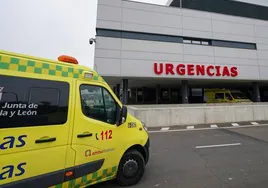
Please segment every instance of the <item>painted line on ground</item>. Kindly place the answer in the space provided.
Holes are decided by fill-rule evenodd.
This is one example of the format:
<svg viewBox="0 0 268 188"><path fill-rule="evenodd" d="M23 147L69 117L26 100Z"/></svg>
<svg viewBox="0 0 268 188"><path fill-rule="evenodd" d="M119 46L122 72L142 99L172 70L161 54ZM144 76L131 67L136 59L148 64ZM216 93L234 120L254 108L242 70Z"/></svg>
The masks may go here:
<svg viewBox="0 0 268 188"><path fill-rule="evenodd" d="M239 146L243 144L240 143L232 143L230 144L226 144L212 145L196 146L195 148L197 149L208 148L225 147L232 146Z"/></svg>
<svg viewBox="0 0 268 188"><path fill-rule="evenodd" d="M268 124L259 124L257 125L245 125L237 127L224 127L212 128L208 127L210 128L203 128L189 129L185 129L171 130L163 131L159 130L153 131L147 131L150 133L162 133L166 132L164 133L173 132L178 132L193 131L211 130L229 129L245 128L250 127L248 128L253 127L259 127L268 126Z"/></svg>
<svg viewBox="0 0 268 188"><path fill-rule="evenodd" d="M231 123L232 126L237 127L240 125L237 123Z"/></svg>
<svg viewBox="0 0 268 188"><path fill-rule="evenodd" d="M212 128L217 128L219 127L215 124L209 126Z"/></svg>
<svg viewBox="0 0 268 188"><path fill-rule="evenodd" d="M169 127L165 127L160 129L162 130L160 131L164 131L169 130Z"/></svg>
<svg viewBox="0 0 268 188"><path fill-rule="evenodd" d="M187 126L187 129L194 129L196 127L192 126Z"/></svg>
<svg viewBox="0 0 268 188"><path fill-rule="evenodd" d="M258 125L260 123L255 122L251 122L252 125Z"/></svg>

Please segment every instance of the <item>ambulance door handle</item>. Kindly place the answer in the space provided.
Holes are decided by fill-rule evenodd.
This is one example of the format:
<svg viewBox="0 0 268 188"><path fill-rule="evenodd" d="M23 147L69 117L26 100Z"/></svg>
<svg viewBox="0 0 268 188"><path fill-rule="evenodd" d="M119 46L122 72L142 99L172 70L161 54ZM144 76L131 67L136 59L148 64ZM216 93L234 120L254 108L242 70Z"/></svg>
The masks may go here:
<svg viewBox="0 0 268 188"><path fill-rule="evenodd" d="M48 137L45 137L38 139L34 142L38 144L39 143L53 142L57 140L56 139L55 137L50 138Z"/></svg>
<svg viewBox="0 0 268 188"><path fill-rule="evenodd" d="M88 132L84 132L86 133L78 134L77 137L80 138L90 137L94 134Z"/></svg>

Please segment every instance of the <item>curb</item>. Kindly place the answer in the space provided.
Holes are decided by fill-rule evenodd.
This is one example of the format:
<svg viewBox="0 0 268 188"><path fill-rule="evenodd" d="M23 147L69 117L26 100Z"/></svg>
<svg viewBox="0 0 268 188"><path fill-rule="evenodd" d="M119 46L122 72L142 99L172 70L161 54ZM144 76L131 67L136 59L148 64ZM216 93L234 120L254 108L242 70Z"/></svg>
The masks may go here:
<svg viewBox="0 0 268 188"><path fill-rule="evenodd" d="M239 128L252 127L268 126L268 121L264 122L261 122L255 121L253 122L245 122L235 123L237 122L229 123L212 124L198 125L193 125L181 126L163 127L153 127L147 128L149 133L160 132L175 132L182 131L201 130L206 130L225 129Z"/></svg>

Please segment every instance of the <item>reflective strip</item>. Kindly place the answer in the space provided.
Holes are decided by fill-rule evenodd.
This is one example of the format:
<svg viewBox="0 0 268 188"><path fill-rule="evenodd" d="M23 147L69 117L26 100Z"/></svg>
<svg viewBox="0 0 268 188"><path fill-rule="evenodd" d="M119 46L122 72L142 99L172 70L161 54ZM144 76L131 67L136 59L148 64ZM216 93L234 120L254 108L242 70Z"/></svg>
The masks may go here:
<svg viewBox="0 0 268 188"><path fill-rule="evenodd" d="M67 188L71 187L80 188L78 187L83 186L87 185L87 186L105 181L113 179L115 177L117 169L117 166L114 166L114 167L106 169L100 170L96 172L90 174L67 182L65 182L62 184L56 185L49 188Z"/></svg>
<svg viewBox="0 0 268 188"><path fill-rule="evenodd" d="M0 69L16 71L29 73L40 74L45 75L62 77L77 78L83 78L83 71L89 71L89 68L88 70L79 68L66 66L60 64L56 64L45 62L39 61L29 60L13 57L6 55L0 55ZM93 80L98 81L104 82L104 81L101 76L97 75L93 75Z"/></svg>

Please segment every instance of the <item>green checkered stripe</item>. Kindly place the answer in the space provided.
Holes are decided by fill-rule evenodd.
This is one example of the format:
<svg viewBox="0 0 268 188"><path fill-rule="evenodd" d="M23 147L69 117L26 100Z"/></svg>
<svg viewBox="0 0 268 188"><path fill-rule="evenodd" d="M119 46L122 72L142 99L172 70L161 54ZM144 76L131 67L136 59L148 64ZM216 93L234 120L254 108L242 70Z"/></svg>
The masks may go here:
<svg viewBox="0 0 268 188"><path fill-rule="evenodd" d="M75 68L66 66L59 65L51 63L23 59L2 55L0 55L0 69L17 71L22 72L39 74L46 75L64 77L78 78L82 78L84 69ZM94 76L94 80L99 80L99 76Z"/></svg>
<svg viewBox="0 0 268 188"><path fill-rule="evenodd" d="M52 187L55 188L66 188L64 187L73 188L78 188L81 186L87 185L87 186L99 183L106 181L111 180L115 177L117 169L117 166L113 166L112 168L100 170L91 174L75 179L68 182L62 183L64 184L59 184L55 186Z"/></svg>

